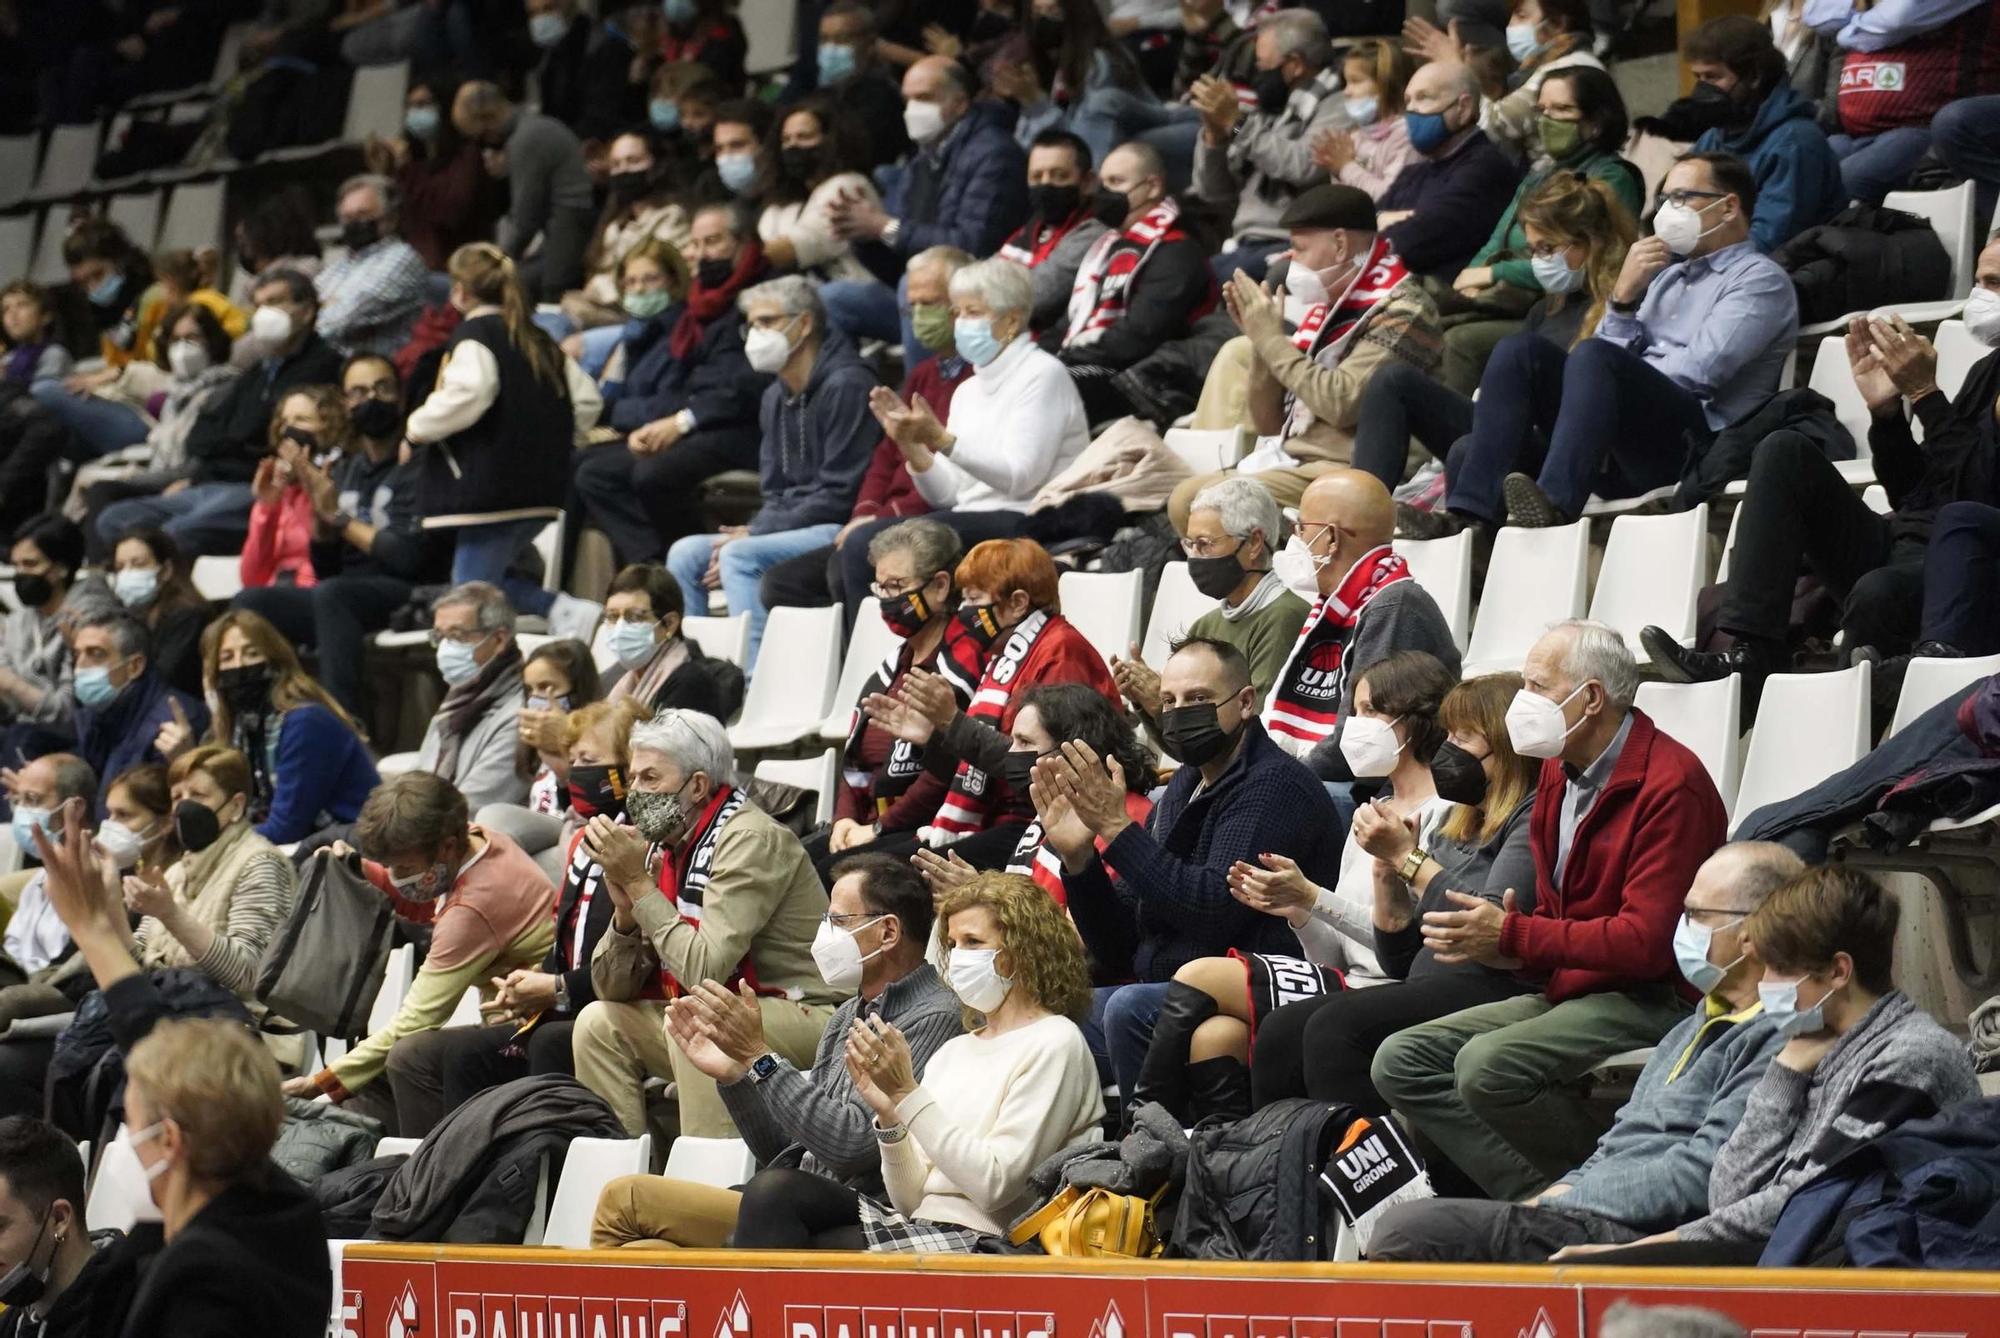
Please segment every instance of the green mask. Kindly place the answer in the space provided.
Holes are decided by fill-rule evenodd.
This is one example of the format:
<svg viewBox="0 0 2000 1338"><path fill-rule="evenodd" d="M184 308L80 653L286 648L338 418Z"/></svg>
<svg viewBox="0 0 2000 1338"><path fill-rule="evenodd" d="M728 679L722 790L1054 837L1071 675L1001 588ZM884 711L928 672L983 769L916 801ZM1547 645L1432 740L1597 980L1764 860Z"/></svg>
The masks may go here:
<svg viewBox="0 0 2000 1338"><path fill-rule="evenodd" d="M629 292L623 296L622 305L628 314L637 319L649 319L661 313L669 304L669 295L663 290Z"/></svg>
<svg viewBox="0 0 2000 1338"><path fill-rule="evenodd" d="M1538 121L1538 133L1542 148L1551 158L1559 161L1567 158L1580 147L1583 137L1583 125L1579 122L1560 121L1543 114Z"/></svg>
<svg viewBox="0 0 2000 1338"><path fill-rule="evenodd" d="M933 352L939 352L953 346L954 326L951 310L945 303L914 305L911 311L912 326L916 337L923 346Z"/></svg>

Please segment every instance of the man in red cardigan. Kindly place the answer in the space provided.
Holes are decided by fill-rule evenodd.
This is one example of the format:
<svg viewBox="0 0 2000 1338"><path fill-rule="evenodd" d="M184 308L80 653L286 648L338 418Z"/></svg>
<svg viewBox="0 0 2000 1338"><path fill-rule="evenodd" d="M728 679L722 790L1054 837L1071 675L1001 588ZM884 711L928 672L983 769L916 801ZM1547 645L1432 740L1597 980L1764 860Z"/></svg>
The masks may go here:
<svg viewBox="0 0 2000 1338"><path fill-rule="evenodd" d="M1524 686L1507 715L1515 751L1544 760L1530 821L1535 887L1503 889L1503 904L1451 893L1459 908L1428 913L1423 935L1440 960L1515 969L1543 983L1541 991L1470 1009L1401 1032L1379 1047L1371 1071L1378 1090L1438 1150L1493 1198L1521 1201L1588 1158L1604 1128L1582 1100L1581 1080L1610 1055L1652 1045L1685 1015L1692 994L1677 970L1672 938L1694 872L1726 838L1726 811L1702 762L1631 705L1639 682L1633 657L1619 632L1581 619L1556 625L1535 644L1523 665Z"/></svg>

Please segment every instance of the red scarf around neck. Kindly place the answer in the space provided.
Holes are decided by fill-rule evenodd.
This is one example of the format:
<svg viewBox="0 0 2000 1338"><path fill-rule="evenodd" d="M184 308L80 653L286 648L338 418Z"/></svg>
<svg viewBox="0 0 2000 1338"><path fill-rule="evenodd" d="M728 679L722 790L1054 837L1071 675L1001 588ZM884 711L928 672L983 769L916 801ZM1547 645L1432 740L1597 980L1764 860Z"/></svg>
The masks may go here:
<svg viewBox="0 0 2000 1338"><path fill-rule="evenodd" d="M740 292L763 276L764 258L760 243L753 240L744 242L739 251L735 267L723 284L716 288L707 288L697 282L689 291L682 314L669 334L669 349L677 360L687 359L698 347L708 325L727 314L733 307Z"/></svg>
<svg viewBox="0 0 2000 1338"><path fill-rule="evenodd" d="M1067 235L1092 216L1087 202L1078 206L1067 218L1052 224L1035 217L1015 231L1000 247L999 256L1031 269L1046 261Z"/></svg>
<svg viewBox="0 0 2000 1338"><path fill-rule="evenodd" d="M1332 594L1321 597L1312 608L1275 683L1262 720L1274 741L1298 757L1334 733L1341 719L1340 709L1351 673L1345 657L1364 607L1382 590L1397 582L1412 579L1406 561L1385 544L1363 554Z"/></svg>
<svg viewBox="0 0 2000 1338"><path fill-rule="evenodd" d="M1172 197L1166 197L1121 231L1108 232L1091 246L1079 268L1068 305L1064 346L1087 345L1124 317L1131 288L1141 268L1159 246L1187 238L1178 225L1180 206ZM1190 314L1190 323L1204 315L1214 299L1213 283L1201 309Z"/></svg>

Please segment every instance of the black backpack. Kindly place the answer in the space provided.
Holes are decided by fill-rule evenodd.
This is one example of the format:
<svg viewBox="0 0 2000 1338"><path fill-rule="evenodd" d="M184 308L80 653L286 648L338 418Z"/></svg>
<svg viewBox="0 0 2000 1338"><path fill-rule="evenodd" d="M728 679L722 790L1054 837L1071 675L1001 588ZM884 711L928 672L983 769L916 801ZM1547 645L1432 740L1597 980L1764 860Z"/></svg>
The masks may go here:
<svg viewBox="0 0 2000 1338"><path fill-rule="evenodd" d="M1308 1261L1330 1258L1339 1218L1331 1198L1319 1190L1318 1179L1340 1135L1361 1113L1348 1104L1296 1098L1278 1101L1237 1122L1199 1125L1192 1134L1185 1181L1172 1235L1175 1253L1185 1258Z"/></svg>

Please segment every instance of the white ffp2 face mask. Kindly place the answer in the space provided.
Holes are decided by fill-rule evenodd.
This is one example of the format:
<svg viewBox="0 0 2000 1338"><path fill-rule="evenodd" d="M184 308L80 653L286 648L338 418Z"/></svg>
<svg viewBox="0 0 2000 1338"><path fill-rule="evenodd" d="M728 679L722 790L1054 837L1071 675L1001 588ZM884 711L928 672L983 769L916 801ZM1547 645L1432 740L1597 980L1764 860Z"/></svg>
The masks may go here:
<svg viewBox="0 0 2000 1338"><path fill-rule="evenodd" d="M1013 981L997 971L997 949L953 948L950 954L946 978L954 992L966 1006L980 1013L990 1014L1002 1005L1011 990Z"/></svg>
<svg viewBox="0 0 2000 1338"><path fill-rule="evenodd" d="M884 949L879 948L873 953L863 956L853 935L857 932L879 922L883 917L876 916L851 930L841 928L822 918L810 950L822 978L829 987L843 991L853 991L859 988L863 979L865 963L880 955Z"/></svg>
<svg viewBox="0 0 2000 1338"><path fill-rule="evenodd" d="M781 329L753 328L746 333L744 340L745 357L752 369L763 374L775 374L784 367L792 352L792 345Z"/></svg>
<svg viewBox="0 0 2000 1338"><path fill-rule="evenodd" d="M1319 598L1318 572L1332 560L1332 554L1320 555L1313 553L1296 533L1287 542L1286 546L1273 555L1272 570L1284 585L1310 602Z"/></svg>
<svg viewBox="0 0 2000 1338"><path fill-rule="evenodd" d="M1988 348L2000 348L2000 291L1984 288L1975 288L1967 298L1962 315L1967 331L1975 341Z"/></svg>
<svg viewBox="0 0 2000 1338"><path fill-rule="evenodd" d="M1394 722L1366 716L1354 715L1348 717L1342 725L1340 750L1355 778L1375 778L1390 775L1404 745L1395 736Z"/></svg>
<svg viewBox="0 0 2000 1338"><path fill-rule="evenodd" d="M1522 756L1546 760L1558 757L1568 736L1582 725L1581 719L1574 725L1566 726L1562 709L1586 686L1580 685L1558 703L1524 688L1518 691L1506 715L1509 737L1515 751Z"/></svg>
<svg viewBox="0 0 2000 1338"><path fill-rule="evenodd" d="M1701 239L1721 225L1704 228L1702 224L1704 210L1697 210L1685 205L1666 203L1655 212L1653 224L1654 235L1665 243L1676 257L1685 257L1691 254L1700 243ZM1718 200L1710 202L1709 209L1723 202Z"/></svg>

